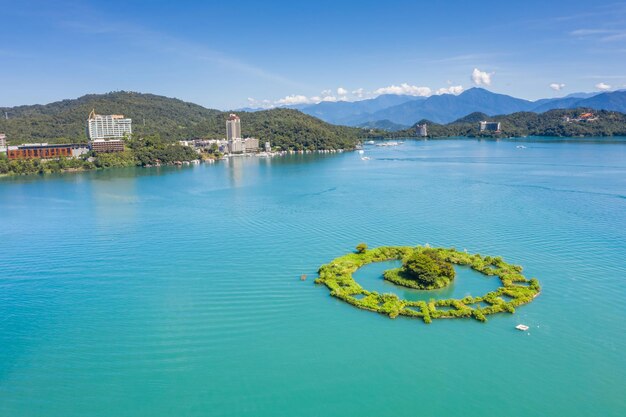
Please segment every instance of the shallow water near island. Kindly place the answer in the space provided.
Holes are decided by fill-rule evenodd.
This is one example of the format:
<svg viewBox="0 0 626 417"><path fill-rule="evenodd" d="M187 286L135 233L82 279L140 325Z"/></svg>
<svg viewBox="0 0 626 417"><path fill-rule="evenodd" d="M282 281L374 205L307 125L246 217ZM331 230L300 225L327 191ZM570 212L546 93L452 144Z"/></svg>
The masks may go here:
<svg viewBox="0 0 626 417"><path fill-rule="evenodd" d="M483 415L530 416L623 416L626 405L623 389L626 384L626 285L626 139L571 141L528 138L515 141L442 140L438 141L408 141L397 147L365 146L365 155L350 153L330 155L296 155L283 158L236 158L211 165L177 168L121 169L75 174L0 179L0 416L13 416L348 416ZM511 314L490 315L486 324L469 319L435 321L429 325L411 318L392 319L348 305L313 283L318 267L351 250L362 240L370 246L426 244L459 248L523 265L526 278L536 277L544 287L539 297ZM460 270L452 294L483 292L500 281ZM356 279L376 286L381 270L358 270ZM514 329L519 322L531 327L526 333Z"/></svg>

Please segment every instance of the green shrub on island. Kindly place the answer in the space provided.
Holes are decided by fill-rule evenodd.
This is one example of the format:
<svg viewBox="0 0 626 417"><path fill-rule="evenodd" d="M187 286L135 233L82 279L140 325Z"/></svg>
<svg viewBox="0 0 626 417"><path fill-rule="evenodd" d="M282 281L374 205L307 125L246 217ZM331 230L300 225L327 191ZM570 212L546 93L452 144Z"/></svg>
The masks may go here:
<svg viewBox="0 0 626 417"><path fill-rule="evenodd" d="M503 312L514 313L516 307L530 302L541 293L540 283L535 278L528 280L522 275L520 266L509 264L499 257L492 257L458 251L453 248L434 248L395 246L384 246L356 253L349 253L321 266L318 271L319 275L315 282L324 285L330 290L330 294L358 308L378 312L392 318L403 316L422 319L426 323L430 323L433 319L448 318L473 318L481 322L487 320L487 315ZM356 270L369 263L393 260L408 260L415 257L416 253L429 254L450 267L454 271L452 264L468 266L477 271L490 276L497 276L502 283L501 287L482 296L467 296L462 299L453 299L433 300L429 302L400 299L396 294L382 294L364 289L351 276ZM411 262L414 271L422 271L418 266L430 265L430 272L436 271L451 281L454 277L447 268L435 269L429 261L424 262ZM397 271L403 268L397 268L385 272L385 280L389 271ZM406 280L417 282L405 276ZM398 285L410 286L402 282Z"/></svg>
<svg viewBox="0 0 626 417"><path fill-rule="evenodd" d="M359 243L356 247L356 249L357 253L361 254L366 252L367 250L367 244L365 243Z"/></svg>
<svg viewBox="0 0 626 417"><path fill-rule="evenodd" d="M444 259L436 250L429 248L415 249L414 252L404 259L402 267L388 270L383 275L385 279L398 285L424 290L431 289L437 289L447 287L454 279L456 274L452 264Z"/></svg>

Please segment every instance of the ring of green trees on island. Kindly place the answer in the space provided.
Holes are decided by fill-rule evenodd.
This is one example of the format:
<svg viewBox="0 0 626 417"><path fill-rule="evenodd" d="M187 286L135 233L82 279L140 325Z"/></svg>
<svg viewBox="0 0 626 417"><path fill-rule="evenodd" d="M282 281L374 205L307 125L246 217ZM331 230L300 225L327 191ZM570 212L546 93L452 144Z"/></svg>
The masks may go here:
<svg viewBox="0 0 626 417"><path fill-rule="evenodd" d="M516 307L531 302L542 291L536 278L528 279L522 275L522 267L506 263L501 257L484 256L459 251L453 248L433 248L426 246L384 246L368 250L366 243L360 243L355 253L349 253L335 259L319 268L319 276L315 282L324 285L330 290L330 294L358 308L378 312L393 318L400 316L420 318L426 323L438 318L472 318L484 322L487 315L502 312L514 313ZM367 264L402 259L402 267L384 271L384 279L399 286L422 290L428 290L444 288L453 282L456 274L453 265L467 266L487 276L497 276L502 284L498 289L480 296L467 296L461 299L444 299L425 301L414 301L403 299L392 293L383 294L365 289L354 280L352 274L357 270Z"/></svg>

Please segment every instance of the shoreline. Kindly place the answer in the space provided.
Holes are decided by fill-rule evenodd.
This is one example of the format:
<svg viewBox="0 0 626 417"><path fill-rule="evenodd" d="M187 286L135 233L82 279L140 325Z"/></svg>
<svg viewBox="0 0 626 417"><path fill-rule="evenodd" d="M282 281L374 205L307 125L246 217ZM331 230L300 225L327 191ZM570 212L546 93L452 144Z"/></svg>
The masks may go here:
<svg viewBox="0 0 626 417"><path fill-rule="evenodd" d="M128 166L118 166L85 168L68 168L53 172L17 173L0 173L0 179L17 177L44 176L54 174L82 173L109 170L115 168L129 168L133 167L138 168L173 167L190 166L204 164L212 164L222 160L228 161L232 158L248 157L266 158L283 157L289 155L301 155L318 153L319 154L333 154L353 151L357 149L346 150L342 149L322 149L320 150L294 150L271 152L245 153L239 154L227 154L220 157L201 159L175 161L171 163L163 163ZM31 161L35 160L41 162L55 161L57 160L27 159Z"/></svg>
<svg viewBox="0 0 626 417"><path fill-rule="evenodd" d="M281 157L290 155L325 154L338 154L346 152L351 152L362 149L363 145L372 145L367 142L381 142L399 140L406 140L427 142L432 141L458 140L503 142L520 143L561 143L594 144L626 144L626 136L594 136L576 137L552 136L495 137L457 136L431 137L397 136L399 137L376 137L362 138L360 143L353 149L288 150L284 151L232 154L227 154L220 157L177 161L170 163L150 164L144 165L97 167L93 168L71 167L52 172L14 173L0 173L0 179L18 177L41 176L53 174L60 174L77 173L106 170L113 168L133 167L142 168L149 168L165 166L175 166L198 165L204 163L213 164L217 161L243 157L251 157L266 158ZM40 159L23 159L30 161L47 162L59 160L50 159L46 160ZM76 160L69 157L68 160Z"/></svg>

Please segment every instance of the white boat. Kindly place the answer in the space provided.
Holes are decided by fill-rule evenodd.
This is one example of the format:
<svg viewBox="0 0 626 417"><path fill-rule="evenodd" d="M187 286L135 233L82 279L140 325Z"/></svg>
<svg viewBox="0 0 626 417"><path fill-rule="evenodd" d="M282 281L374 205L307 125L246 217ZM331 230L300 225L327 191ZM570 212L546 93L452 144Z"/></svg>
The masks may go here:
<svg viewBox="0 0 626 417"><path fill-rule="evenodd" d="M529 328L529 326L522 324L518 324L515 328L521 331L527 331Z"/></svg>
<svg viewBox="0 0 626 417"><path fill-rule="evenodd" d="M364 157L362 157L361 160L366 161L370 160L371 158L366 156Z"/></svg>
<svg viewBox="0 0 626 417"><path fill-rule="evenodd" d="M359 150L358 153L360 154L364 154L364 151L363 150Z"/></svg>
<svg viewBox="0 0 626 417"><path fill-rule="evenodd" d="M515 147L518 149L526 149L526 147L522 145L519 145Z"/></svg>
<svg viewBox="0 0 626 417"><path fill-rule="evenodd" d="M375 141L371 140L366 142L368 144L375 144Z"/></svg>

